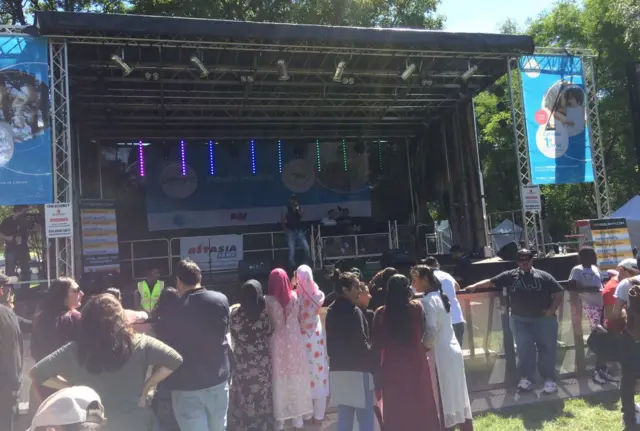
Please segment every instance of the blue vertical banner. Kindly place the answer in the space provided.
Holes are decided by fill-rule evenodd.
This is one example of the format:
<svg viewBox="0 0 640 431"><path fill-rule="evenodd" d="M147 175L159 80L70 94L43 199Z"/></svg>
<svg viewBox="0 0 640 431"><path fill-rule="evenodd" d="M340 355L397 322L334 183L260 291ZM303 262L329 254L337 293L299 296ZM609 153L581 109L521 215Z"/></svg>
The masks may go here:
<svg viewBox="0 0 640 431"><path fill-rule="evenodd" d="M594 182L591 149L587 120L587 97L584 84L582 60L578 57L570 56L523 56L519 60L532 181L535 185L554 184L564 184Z"/></svg>
<svg viewBox="0 0 640 431"><path fill-rule="evenodd" d="M48 49L47 38L35 38L23 35L0 35L0 205L37 204L51 203L53 199L52 168L52 149L49 113L49 83Z"/></svg>

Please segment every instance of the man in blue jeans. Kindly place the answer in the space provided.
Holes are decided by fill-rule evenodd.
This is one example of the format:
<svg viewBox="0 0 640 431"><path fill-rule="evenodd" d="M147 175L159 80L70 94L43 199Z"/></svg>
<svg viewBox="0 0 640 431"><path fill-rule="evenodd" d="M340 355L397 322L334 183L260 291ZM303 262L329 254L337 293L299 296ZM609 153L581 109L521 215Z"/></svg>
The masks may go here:
<svg viewBox="0 0 640 431"><path fill-rule="evenodd" d="M310 254L309 245L304 232L301 227L301 219L304 212L300 206L298 201L296 195L292 195L291 199L282 216L282 225L286 235L289 254L289 264L291 268L296 268L295 255L296 246L301 246L305 252L305 259L309 260Z"/></svg>
<svg viewBox="0 0 640 431"><path fill-rule="evenodd" d="M227 297L221 293L207 290L201 286L201 272L197 264L189 260L181 260L174 269L177 289L181 296L179 305L173 320L174 324L172 333L164 341L180 353L184 361L181 367L167 379L166 384L172 392L172 402L175 416L181 431L226 431L230 372L229 349L226 336L229 324L229 305Z"/></svg>
<svg viewBox="0 0 640 431"><path fill-rule="evenodd" d="M533 253L526 249L520 249L517 254L518 269L505 271L490 279L484 280L467 287L468 291L472 292L478 289L499 288L506 292L510 298L511 323L517 348L518 366L520 377L518 389L522 391L530 391L533 386L532 382L536 367L536 355L539 373L544 382L543 392L548 393L556 393L555 371L558 324L556 313L562 301L564 290L552 275L546 272L533 268Z"/></svg>

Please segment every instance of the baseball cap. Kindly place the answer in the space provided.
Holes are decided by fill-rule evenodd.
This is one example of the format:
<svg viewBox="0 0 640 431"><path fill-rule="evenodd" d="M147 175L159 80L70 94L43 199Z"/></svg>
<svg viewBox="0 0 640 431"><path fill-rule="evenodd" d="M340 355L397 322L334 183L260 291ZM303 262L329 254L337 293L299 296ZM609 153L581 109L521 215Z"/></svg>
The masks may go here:
<svg viewBox="0 0 640 431"><path fill-rule="evenodd" d="M99 395L91 388L84 386L76 386L62 389L47 398L40 406L34 416L30 427L27 431L33 431L39 427L49 427L78 424L83 423L87 421L87 411L92 403L102 406Z"/></svg>
<svg viewBox="0 0 640 431"><path fill-rule="evenodd" d="M626 269L629 270L637 272L639 271L638 263L636 259L632 258L628 258L623 260L618 264L618 267L621 267Z"/></svg>

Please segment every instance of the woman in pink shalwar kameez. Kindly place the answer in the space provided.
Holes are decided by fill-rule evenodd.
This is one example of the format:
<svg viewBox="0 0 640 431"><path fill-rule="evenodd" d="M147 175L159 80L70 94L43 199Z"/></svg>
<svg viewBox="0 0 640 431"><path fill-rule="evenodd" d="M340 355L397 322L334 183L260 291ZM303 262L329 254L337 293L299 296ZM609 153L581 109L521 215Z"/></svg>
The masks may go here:
<svg viewBox="0 0 640 431"><path fill-rule="evenodd" d="M296 428L304 428L303 417L312 414L313 410L306 353L304 346L305 340L301 332L299 317L300 304L298 296L293 291L289 278L284 270L276 269L271 272L268 283L268 294L266 298L267 312L274 326L274 332L270 339L270 348L272 363L274 414L279 431L284 429L284 421L291 419Z"/></svg>
<svg viewBox="0 0 640 431"><path fill-rule="evenodd" d="M321 422L324 418L329 391L328 380L328 364L326 352L326 339L324 329L320 319L320 310L326 297L314 281L311 267L303 265L296 270L297 292L301 302L300 319L307 357L309 373L309 382L313 404L313 419ZM312 419L310 415L304 419Z"/></svg>

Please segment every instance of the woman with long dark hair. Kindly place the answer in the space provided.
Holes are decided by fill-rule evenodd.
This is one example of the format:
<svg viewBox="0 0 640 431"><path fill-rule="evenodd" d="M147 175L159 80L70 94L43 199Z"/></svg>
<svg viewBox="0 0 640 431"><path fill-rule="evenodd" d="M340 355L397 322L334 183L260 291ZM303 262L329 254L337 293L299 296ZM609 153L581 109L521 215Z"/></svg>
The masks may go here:
<svg viewBox="0 0 640 431"><path fill-rule="evenodd" d="M372 334L373 342L372 349L380 354L381 362L379 378L379 388L382 392L384 427L391 430L413 431L438 430L440 426L433 388L429 363L422 341L424 334L424 311L420 302L411 300L412 292L407 277L397 274L389 278L385 305L376 311L374 321Z"/></svg>
<svg viewBox="0 0 640 431"><path fill-rule="evenodd" d="M69 386L88 386L100 394L109 418L105 431L137 430L146 431L151 425L151 416L146 404L148 392L166 378L182 364L182 358L177 352L154 338L141 334L134 334L127 321L120 303L111 294L103 294L91 298L84 307L79 333L76 340L66 345L37 363L30 372L30 377L35 383L58 389ZM147 380L146 375L150 366L154 365L155 369Z"/></svg>
<svg viewBox="0 0 640 431"><path fill-rule="evenodd" d="M452 430L458 427L463 431L469 431L473 430L472 414L468 395L462 351L454 333L449 312L451 307L449 299L443 292L441 283L434 273L434 269L425 265L419 265L411 268L412 285L419 292L426 293L421 300L425 313L426 321L426 328L423 342L426 347L432 349L434 353L441 401L442 419L445 429Z"/></svg>
<svg viewBox="0 0 640 431"><path fill-rule="evenodd" d="M330 391L332 402L338 406L338 414L337 431L353 431L354 416L358 417L359 431L374 431L374 384L373 377L377 369L376 356L372 353L369 326L364 314L359 305L359 298L363 292L358 277L352 273L335 270L333 277L335 291L338 296L334 303L329 306L326 319L327 353L329 357L330 381Z"/></svg>
<svg viewBox="0 0 640 431"><path fill-rule="evenodd" d="M369 304L369 309L376 311L380 307L384 305L387 292L387 288L388 280L394 275L399 273L394 267L387 267L374 275L369 284L369 290L372 297Z"/></svg>
<svg viewBox="0 0 640 431"><path fill-rule="evenodd" d="M240 306L231 311L230 324L230 333L236 364L230 389L230 395L227 431L274 431L275 425L272 391L272 366L269 348L269 338L273 332L273 327L266 309L266 304L261 285L257 280L249 280L243 284L240 290Z"/></svg>
<svg viewBox="0 0 640 431"><path fill-rule="evenodd" d="M51 283L44 297L38 305L32 323L32 331L30 345L31 355L37 363L45 357L76 338L80 326L81 314L77 310L81 305L83 293L74 279L67 277L60 277ZM55 392L53 389L33 384L29 408L34 414L42 401Z"/></svg>
<svg viewBox="0 0 640 431"><path fill-rule="evenodd" d="M296 428L304 428L304 416L312 414L313 410L308 373L307 360L299 317L300 299L293 289L287 273L283 269L277 268L270 273L268 284L268 294L265 300L267 312L274 326L274 331L269 341L272 364L274 412L277 428L284 429L284 421L291 419Z"/></svg>

